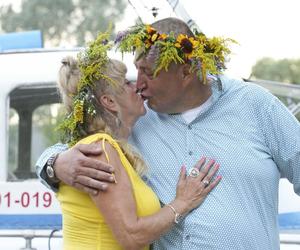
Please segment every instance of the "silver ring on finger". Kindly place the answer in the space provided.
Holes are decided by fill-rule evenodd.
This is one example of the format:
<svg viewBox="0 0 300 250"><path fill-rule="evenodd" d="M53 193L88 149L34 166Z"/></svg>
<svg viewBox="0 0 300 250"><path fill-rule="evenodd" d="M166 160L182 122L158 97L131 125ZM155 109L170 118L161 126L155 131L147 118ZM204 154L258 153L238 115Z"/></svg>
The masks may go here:
<svg viewBox="0 0 300 250"><path fill-rule="evenodd" d="M194 178L198 177L200 174L200 172L198 168L192 167L194 168L191 168L189 172L189 176L193 177Z"/></svg>
<svg viewBox="0 0 300 250"><path fill-rule="evenodd" d="M207 180L203 180L202 183L203 183L205 188L208 187L208 186L210 182Z"/></svg>

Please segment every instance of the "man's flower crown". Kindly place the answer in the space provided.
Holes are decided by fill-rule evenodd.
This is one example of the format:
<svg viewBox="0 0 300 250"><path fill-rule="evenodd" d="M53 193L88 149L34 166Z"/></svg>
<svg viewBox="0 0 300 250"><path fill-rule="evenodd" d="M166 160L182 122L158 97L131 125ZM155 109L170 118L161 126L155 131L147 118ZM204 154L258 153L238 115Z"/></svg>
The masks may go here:
<svg viewBox="0 0 300 250"><path fill-rule="evenodd" d="M202 33L195 32L194 37L188 37L187 35L181 34L175 37L174 33L167 34L163 33L161 34L151 26L142 24L134 26L127 31L119 32L115 41L119 49L122 53L127 52L133 52L137 51L143 54L147 54L153 46L157 47L159 50L159 55L156 59L154 71L154 77L162 69L168 70L170 63L173 62L182 64L187 62L191 62L191 70L196 71L199 78L203 77L204 84L206 81L207 72L214 75L220 74L225 68L225 57L231 53L231 51L228 46L229 43L236 43L234 40L229 38L225 39L218 37L208 38Z"/></svg>

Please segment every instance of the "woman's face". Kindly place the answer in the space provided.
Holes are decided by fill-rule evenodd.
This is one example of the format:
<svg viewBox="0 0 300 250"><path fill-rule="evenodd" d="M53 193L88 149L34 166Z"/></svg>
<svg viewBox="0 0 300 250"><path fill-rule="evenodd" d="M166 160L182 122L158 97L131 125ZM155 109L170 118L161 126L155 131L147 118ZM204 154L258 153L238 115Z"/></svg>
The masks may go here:
<svg viewBox="0 0 300 250"><path fill-rule="evenodd" d="M144 101L140 95L136 93L136 84L126 79L125 80L122 84L122 89L121 93L116 96L116 100L118 104L119 108L120 118L124 121L132 121L133 119L134 123L138 118L146 113L146 111L144 105Z"/></svg>

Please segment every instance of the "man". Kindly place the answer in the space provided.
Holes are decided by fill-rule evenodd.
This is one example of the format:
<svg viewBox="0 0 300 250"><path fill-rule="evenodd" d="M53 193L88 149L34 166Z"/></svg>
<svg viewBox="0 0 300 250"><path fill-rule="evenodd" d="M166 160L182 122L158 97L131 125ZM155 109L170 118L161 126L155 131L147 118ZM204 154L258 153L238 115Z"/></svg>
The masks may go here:
<svg viewBox="0 0 300 250"><path fill-rule="evenodd" d="M141 153L150 167L148 183L155 191L163 204L167 204L174 195L177 174L181 163L191 168L201 155L207 155L221 164L220 173L223 177L218 189L214 190L207 198L205 203L191 213L158 241L154 243L154 249L279 249L279 236L277 216L278 212L278 186L280 177L286 177L294 186L295 193L300 194L300 125L293 115L276 98L258 86L220 76L206 83L206 74L200 76L190 69L191 64L187 62L179 64L170 63L167 69L154 74L155 65L160 52L154 49L137 59L136 64L138 70L137 87L146 100L149 108L147 114L136 123L131 140ZM101 150L95 145L89 147L81 145L60 154L54 164L55 173L58 179L88 192L106 188L110 179L109 166L87 158L88 154L99 154ZM166 18L155 23L151 26L161 34L173 34L176 38L181 34L191 37L191 32L185 23L175 18ZM44 154L38 168L40 175L50 183L51 172L46 177L44 164L53 151ZM72 157L81 150L84 154L76 158ZM62 152L54 148L54 152ZM96 171L101 168L105 171ZM54 159L55 153L50 162Z"/></svg>

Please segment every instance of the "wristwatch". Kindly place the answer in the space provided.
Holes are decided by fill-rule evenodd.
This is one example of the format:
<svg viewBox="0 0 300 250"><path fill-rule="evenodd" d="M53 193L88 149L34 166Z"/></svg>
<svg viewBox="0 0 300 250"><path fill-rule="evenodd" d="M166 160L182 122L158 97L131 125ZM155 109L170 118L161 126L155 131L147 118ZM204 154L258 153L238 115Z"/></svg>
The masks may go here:
<svg viewBox="0 0 300 250"><path fill-rule="evenodd" d="M182 220L183 216L181 214L177 213L175 215L174 222L177 224Z"/></svg>
<svg viewBox="0 0 300 250"><path fill-rule="evenodd" d="M52 182L57 183L59 182L59 179L56 177L54 169L54 164L58 156L58 154L54 154L47 160L46 167L46 172L47 176Z"/></svg>

